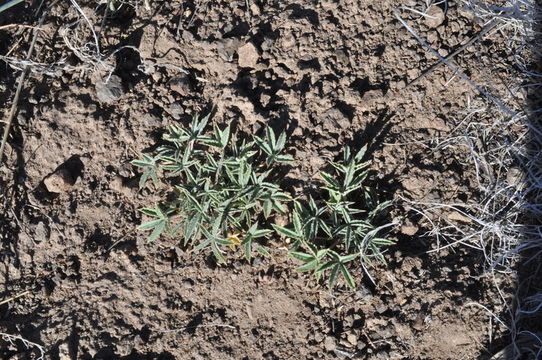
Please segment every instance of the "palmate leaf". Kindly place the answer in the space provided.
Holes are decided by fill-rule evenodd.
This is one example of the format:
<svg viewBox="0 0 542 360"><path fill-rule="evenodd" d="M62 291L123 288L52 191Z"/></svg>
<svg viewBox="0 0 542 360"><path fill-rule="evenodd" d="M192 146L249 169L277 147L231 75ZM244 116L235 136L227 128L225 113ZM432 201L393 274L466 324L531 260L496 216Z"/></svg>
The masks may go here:
<svg viewBox="0 0 542 360"><path fill-rule="evenodd" d="M165 143L158 148L156 157L145 155L132 163L142 169L141 185L144 185L149 178L158 183L159 175L164 175L164 179L174 185L175 194L169 194L164 206L167 210L146 208L141 211L153 219L139 226L141 230L150 232L151 239L155 239L165 232L182 236L184 243L196 251L205 250L212 251L219 262L225 261L226 248L243 249L248 260L256 252L265 256L270 255L258 242L269 235L273 230L260 228L256 221L261 211L268 218L277 213L286 213L284 202L292 200L276 183L276 170L273 165L282 162L291 162L293 158L279 153L286 145L286 135L276 133L270 128L265 130L264 140L254 136L254 141L239 140L229 126L222 128L214 124L209 126L210 117L195 114L187 127L180 124L171 126L168 132L163 138ZM237 236L235 241L229 236L230 232Z"/></svg>
<svg viewBox="0 0 542 360"><path fill-rule="evenodd" d="M282 162L286 163L295 161L292 157L284 155L279 155L284 148L286 143L286 135L283 131L277 138L276 134L272 128L268 126L265 130L265 140L257 136L253 136L256 143L260 148L267 156L266 160L266 164L269 166L275 162Z"/></svg>
<svg viewBox="0 0 542 360"><path fill-rule="evenodd" d="M291 256L296 259L306 263L316 260L316 259L315 255L299 252L293 251L289 253L290 255Z"/></svg>
<svg viewBox="0 0 542 360"><path fill-rule="evenodd" d="M367 148L365 147L353 155L347 147L344 153L343 162L330 162L337 174L322 172L321 176L324 182L322 189L327 191L327 199L317 201L310 196L307 202L295 201L292 216L292 221L289 225L274 228L283 235L295 240L290 249L290 256L305 263L296 270L305 271L312 271L317 279L326 275L328 286L334 287L341 276L349 288L356 289L356 282L349 269L353 260L360 259L363 263L373 259L383 260L381 247L390 245L394 242L375 234L383 227L377 227L373 224L378 214L382 214L392 203L386 202L381 206L377 204L374 190L364 185L368 175L368 162L361 162Z"/></svg>
<svg viewBox="0 0 542 360"><path fill-rule="evenodd" d="M339 263L339 268L347 285L353 290L357 289L356 288L356 284L352 276L346 267L343 263Z"/></svg>
<svg viewBox="0 0 542 360"><path fill-rule="evenodd" d="M241 243L244 247L246 259L250 261L252 254L252 246L253 240L259 238L267 236L273 230L265 229L258 229L258 222L257 222L251 226L245 235ZM263 253L268 254L264 256L269 256L269 253L263 247L259 246L257 251L260 253L265 252Z"/></svg>
<svg viewBox="0 0 542 360"><path fill-rule="evenodd" d="M142 189L145 185L150 176L155 186L157 186L159 182L158 181L158 171L157 158L151 157L145 154L142 154L143 159L139 160L135 160L131 161L131 164L142 168L143 172L140 178L139 183L139 188Z"/></svg>
<svg viewBox="0 0 542 360"><path fill-rule="evenodd" d="M302 240L303 238L303 236L302 235L295 232L295 230L289 229L285 227L274 224L272 224L272 227L278 232L286 236L287 237L298 240Z"/></svg>
<svg viewBox="0 0 542 360"><path fill-rule="evenodd" d="M143 223L139 227L138 225L138 230L146 231L151 230L152 231L147 240L149 242L155 241L165 230L169 230L170 227L169 222L169 218L167 214L157 205L154 209L150 208L146 208L140 209L141 212L156 219Z"/></svg>

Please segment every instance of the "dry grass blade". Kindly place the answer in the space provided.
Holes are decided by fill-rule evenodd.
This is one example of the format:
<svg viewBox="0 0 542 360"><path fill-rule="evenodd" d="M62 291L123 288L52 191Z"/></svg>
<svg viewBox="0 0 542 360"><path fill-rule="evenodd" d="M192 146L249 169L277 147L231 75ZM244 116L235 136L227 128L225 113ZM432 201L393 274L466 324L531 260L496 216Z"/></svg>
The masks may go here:
<svg viewBox="0 0 542 360"><path fill-rule="evenodd" d="M2 301L0 301L0 305L2 305L10 302L18 298L28 295L31 292L29 291L28 290L21 293L11 297Z"/></svg>
<svg viewBox="0 0 542 360"><path fill-rule="evenodd" d="M46 352L43 346L36 343L28 340L20 336L6 333L0 332L0 338L8 342L14 346L16 346L16 343L19 341L23 344L26 349L30 349L33 348L37 349L39 353L39 357L35 359L38 360L44 360L45 358L45 352Z"/></svg>
<svg viewBox="0 0 542 360"><path fill-rule="evenodd" d="M17 110L18 104L19 99L28 70L28 66L25 67L19 77L16 91L10 111L4 129L2 140L0 147L0 163L2 162L4 150L8 139L14 117ZM32 42L31 43L26 56L26 60L30 60L34 50L35 45L39 32L38 30L34 29ZM46 14L43 14L39 22L38 29L42 24Z"/></svg>

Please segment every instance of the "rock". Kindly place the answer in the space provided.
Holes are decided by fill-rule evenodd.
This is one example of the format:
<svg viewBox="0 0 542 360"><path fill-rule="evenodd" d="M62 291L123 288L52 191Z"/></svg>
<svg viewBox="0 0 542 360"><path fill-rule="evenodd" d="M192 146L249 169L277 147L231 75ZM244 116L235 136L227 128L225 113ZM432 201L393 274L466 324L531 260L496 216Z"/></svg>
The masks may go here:
<svg viewBox="0 0 542 360"><path fill-rule="evenodd" d="M104 81L108 79L99 80L96 84L96 95L99 101L103 103L111 103L116 101L122 96L124 92L121 79L118 75L113 75L106 81Z"/></svg>
<svg viewBox="0 0 542 360"><path fill-rule="evenodd" d="M36 227L35 229L35 233L34 238L36 242L44 242L48 240L49 235L49 231L47 227L44 222L39 222Z"/></svg>
<svg viewBox="0 0 542 360"><path fill-rule="evenodd" d="M74 185L75 181L69 171L66 169L61 168L54 173L45 178L43 182L48 192L53 193L59 194L67 191Z"/></svg>
<svg viewBox="0 0 542 360"><path fill-rule="evenodd" d="M417 233L417 231L420 229L415 225L411 222L411 221L407 219L401 227L400 232L405 235L412 236Z"/></svg>
<svg viewBox="0 0 542 360"><path fill-rule="evenodd" d="M123 192L124 189L125 191L124 180L121 176L117 175L110 180L109 184L109 188L114 191L121 192Z"/></svg>
<svg viewBox="0 0 542 360"><path fill-rule="evenodd" d="M444 22L445 18L445 14L443 10L440 6L439 6L434 5L430 7L430 9L425 13L431 17L425 17L425 24L430 28L436 28L442 24Z"/></svg>
<svg viewBox="0 0 542 360"><path fill-rule="evenodd" d="M355 334L351 333L350 332L347 336L347 340L351 345L355 346L357 343L357 338L358 338Z"/></svg>
<svg viewBox="0 0 542 360"><path fill-rule="evenodd" d="M351 122L345 114L340 110L336 108L332 108L324 112L323 116L324 118L324 122L323 127L328 131L332 133L336 133L340 131L348 128L351 124Z"/></svg>
<svg viewBox="0 0 542 360"><path fill-rule="evenodd" d="M182 106L178 103L174 103L169 106L164 108L164 110L168 113L176 120L180 120L182 115L184 114L184 110Z"/></svg>
<svg viewBox="0 0 542 360"><path fill-rule="evenodd" d="M191 279L185 279L182 281L182 285L186 288L189 289L193 287L194 285L194 281Z"/></svg>
<svg viewBox="0 0 542 360"><path fill-rule="evenodd" d="M258 61L259 57L258 51L252 43L247 43L238 49L238 63L240 67L249 68L254 68Z"/></svg>
<svg viewBox="0 0 542 360"><path fill-rule="evenodd" d="M448 221L449 219L452 223L453 222L472 223L472 219L468 217L457 211L452 211L451 213L447 215Z"/></svg>
<svg viewBox="0 0 542 360"><path fill-rule="evenodd" d="M59 345L58 350L58 358L61 360L70 360L72 359L70 355L69 347L68 343L63 343Z"/></svg>
<svg viewBox="0 0 542 360"><path fill-rule="evenodd" d="M239 45L239 40L235 38L229 38L218 41L217 47L218 55L224 60L228 62L231 62L235 53L238 49Z"/></svg>
<svg viewBox="0 0 542 360"><path fill-rule="evenodd" d="M378 89L373 89L375 90L369 90L365 92L362 96L359 106L361 111L367 111L374 110L376 104L384 100L384 95L383 91Z"/></svg>
<svg viewBox="0 0 542 360"><path fill-rule="evenodd" d="M171 89L179 94L184 97L191 95L192 91L190 80L187 74L182 76L176 77L171 80L170 79L169 85Z"/></svg>
<svg viewBox="0 0 542 360"><path fill-rule="evenodd" d="M327 336L325 339L324 344L326 351L332 351L336 349L336 347L337 347L335 338L331 336Z"/></svg>

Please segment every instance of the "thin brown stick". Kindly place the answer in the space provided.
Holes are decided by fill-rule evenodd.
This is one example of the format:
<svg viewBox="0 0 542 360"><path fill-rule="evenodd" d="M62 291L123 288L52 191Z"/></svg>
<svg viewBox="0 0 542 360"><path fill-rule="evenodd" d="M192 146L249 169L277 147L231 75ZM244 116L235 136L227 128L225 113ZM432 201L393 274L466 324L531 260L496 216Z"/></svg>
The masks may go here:
<svg viewBox="0 0 542 360"><path fill-rule="evenodd" d="M31 291L27 290L10 298L4 300L0 302L0 305L2 305L10 302L20 297L22 297L29 294L30 292Z"/></svg>
<svg viewBox="0 0 542 360"><path fill-rule="evenodd" d="M0 30L3 30L15 27L26 28L35 30L39 31L43 31L43 29L33 26L21 24L9 24L1 26L0 25Z"/></svg>
<svg viewBox="0 0 542 360"><path fill-rule="evenodd" d="M475 35L468 40L464 45L460 46L457 50L450 54L443 58L449 61L462 52L468 47L481 38L485 34L493 28L498 22L496 18L487 24ZM408 83L406 87L410 87L419 81L445 64L444 62L440 61L433 65L419 76Z"/></svg>
<svg viewBox="0 0 542 360"><path fill-rule="evenodd" d="M25 66L21 74L18 79L18 84L16 92L13 101L11 109L4 127L4 131L1 144L0 145L0 164L2 161L5 146L7 142L13 120L16 112L19 99L25 79L29 69L29 66ZM39 31L34 28L34 35L28 51L27 53L26 60L29 60L32 55ZM44 14L39 21L39 28L43 23L45 16Z"/></svg>

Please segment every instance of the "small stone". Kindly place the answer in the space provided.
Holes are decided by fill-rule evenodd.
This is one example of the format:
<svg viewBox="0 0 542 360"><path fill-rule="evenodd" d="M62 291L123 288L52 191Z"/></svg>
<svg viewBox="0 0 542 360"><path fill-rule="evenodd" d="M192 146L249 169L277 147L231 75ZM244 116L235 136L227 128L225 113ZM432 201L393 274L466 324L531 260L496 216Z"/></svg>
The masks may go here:
<svg viewBox="0 0 542 360"><path fill-rule="evenodd" d="M337 347L335 338L331 336L327 336L325 339L324 344L326 351L332 351L336 349L336 347Z"/></svg>
<svg viewBox="0 0 542 360"><path fill-rule="evenodd" d="M35 229L35 233L34 238L36 242L43 242L47 240L49 235L49 232L44 222L39 222L36 227Z"/></svg>
<svg viewBox="0 0 542 360"><path fill-rule="evenodd" d="M68 170L63 168L58 170L44 179L43 182L48 192L53 193L59 194L68 191L72 187L75 182L72 176Z"/></svg>
<svg viewBox="0 0 542 360"><path fill-rule="evenodd" d="M191 279L186 279L182 281L182 284L185 288L189 289L193 287L194 285L194 281Z"/></svg>
<svg viewBox="0 0 542 360"><path fill-rule="evenodd" d="M366 111L373 110L376 104L377 103L383 100L384 95L383 91L378 89L373 89L375 90L369 90L364 93L362 97L361 101L359 105L361 111Z"/></svg>
<svg viewBox="0 0 542 360"><path fill-rule="evenodd" d="M351 345L355 346L357 343L357 336L355 334L351 333L350 332L347 336L347 340Z"/></svg>
<svg viewBox="0 0 542 360"><path fill-rule="evenodd" d="M259 56L258 51L252 43L247 43L238 49L238 63L240 67L249 68L254 68L258 62Z"/></svg>
<svg viewBox="0 0 542 360"><path fill-rule="evenodd" d="M182 106L178 103L174 103L169 106L163 109L167 112L176 120L180 120L182 115L184 114L184 110Z"/></svg>
<svg viewBox="0 0 542 360"><path fill-rule="evenodd" d="M121 176L117 175L110 180L109 184L109 188L112 190L120 192L124 190L124 180Z"/></svg>
<svg viewBox="0 0 542 360"><path fill-rule="evenodd" d="M401 227L401 230L400 228L401 233L405 235L412 236L418 232L419 228L415 225L409 220L407 219Z"/></svg>
<svg viewBox="0 0 542 360"><path fill-rule="evenodd" d="M58 358L61 360L71 360L70 352L68 343L63 343L59 345L58 350Z"/></svg>
<svg viewBox="0 0 542 360"><path fill-rule="evenodd" d="M252 14L252 15L256 16L260 15L261 11L257 4L252 3L250 6L250 10Z"/></svg>
<svg viewBox="0 0 542 360"><path fill-rule="evenodd" d="M218 55L224 60L228 62L231 62L235 53L238 49L239 45L239 40L235 38L226 38L228 39L223 39L218 41L217 46Z"/></svg>
<svg viewBox="0 0 542 360"><path fill-rule="evenodd" d="M436 28L439 26L444 22L445 18L445 14L443 10L440 6L434 5L430 7L430 9L425 13L430 16L425 18L425 24L430 28Z"/></svg>
<svg viewBox="0 0 542 360"><path fill-rule="evenodd" d="M172 79L171 81L170 79L169 85L171 89L179 94L184 97L189 96L192 92L191 83L190 85L190 80L187 75L183 75L185 76L180 76Z"/></svg>
<svg viewBox="0 0 542 360"><path fill-rule="evenodd" d="M116 75L113 75L108 78L110 79L99 80L96 84L96 94L99 101L103 103L111 103L117 100L123 95L124 91L122 85L122 81L120 77Z"/></svg>

